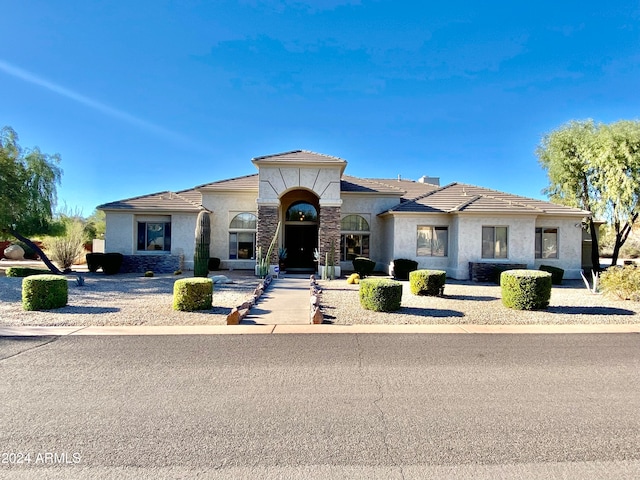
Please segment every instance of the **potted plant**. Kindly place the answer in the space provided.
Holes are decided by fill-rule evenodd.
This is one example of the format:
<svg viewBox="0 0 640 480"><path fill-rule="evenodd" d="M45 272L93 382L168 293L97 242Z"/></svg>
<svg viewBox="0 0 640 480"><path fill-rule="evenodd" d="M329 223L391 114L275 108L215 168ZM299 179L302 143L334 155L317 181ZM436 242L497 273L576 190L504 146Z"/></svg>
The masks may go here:
<svg viewBox="0 0 640 480"><path fill-rule="evenodd" d="M279 250L278 254L279 258L279 264L280 272L284 272L285 270L285 261L287 258L287 248L283 247L282 246Z"/></svg>

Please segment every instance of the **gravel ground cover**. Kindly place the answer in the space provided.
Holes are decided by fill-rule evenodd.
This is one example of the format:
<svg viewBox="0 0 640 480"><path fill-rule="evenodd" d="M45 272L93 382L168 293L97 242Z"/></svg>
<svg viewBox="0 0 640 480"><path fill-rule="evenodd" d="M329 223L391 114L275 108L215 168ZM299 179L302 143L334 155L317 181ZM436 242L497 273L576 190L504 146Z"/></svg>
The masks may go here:
<svg viewBox="0 0 640 480"><path fill-rule="evenodd" d="M530 312L510 310L502 305L499 286L447 280L443 297L427 297L411 295L408 281L403 282L402 308L398 312L384 313L364 310L359 303L358 285L348 285L344 279L319 282L323 289L322 308L326 322L337 324L589 324L640 324L640 303L614 299L588 293L581 281L565 281L565 285L553 287L550 307L544 311ZM138 274L121 274L113 276L85 273L85 286L76 286L75 276L69 276L69 301L66 307L50 311L24 312L21 303L21 278L0 277L0 325L87 326L120 325L223 325L230 310L248 299L259 281L250 271L222 271L217 273L224 274L234 281L230 284L214 286L212 310L200 312L177 312L172 309L173 283L184 276L162 275L146 278Z"/></svg>
<svg viewBox="0 0 640 480"><path fill-rule="evenodd" d="M214 285L213 298L213 307L210 311L190 312L180 312L172 310L173 285L176 280L186 276L162 275L146 278L138 274L120 274L112 276L106 276L100 273L82 273L85 280L84 286L77 286L73 275L69 277L69 298L67 307L49 311L26 312L22 309L21 298L21 290L22 278L0 277L0 325L80 326L132 325L226 325L226 317L232 308L239 305L249 298L260 280L253 275L236 271L215 272L223 274L233 280L232 284Z"/></svg>
<svg viewBox="0 0 640 480"><path fill-rule="evenodd" d="M549 309L542 311L517 311L502 306L500 288L496 285L480 284L447 279L443 297L416 296L411 294L408 281L403 281L403 293L400 310L388 313L376 312L365 310L360 306L358 285L350 285L341 280L319 282L323 288L322 305L325 320L337 324L466 324L487 325L510 324L532 325L541 324L634 324L640 322L640 303L609 298L602 295L589 293L581 281L565 281L563 286L553 286Z"/></svg>

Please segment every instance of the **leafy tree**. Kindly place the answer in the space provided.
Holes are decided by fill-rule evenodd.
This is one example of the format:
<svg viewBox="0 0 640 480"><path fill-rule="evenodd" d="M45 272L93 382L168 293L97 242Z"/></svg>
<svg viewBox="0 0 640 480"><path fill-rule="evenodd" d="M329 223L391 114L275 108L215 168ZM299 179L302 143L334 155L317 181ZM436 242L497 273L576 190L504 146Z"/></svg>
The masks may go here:
<svg viewBox="0 0 640 480"><path fill-rule="evenodd" d="M538 147L536 153L542 166L547 172L550 184L544 191L555 202L591 211L593 215L587 219L587 224L593 242L592 261L595 269L600 270L597 231L593 216L602 216L610 222L615 231L615 240L611 264L616 264L620 249L627 239L640 210L640 121L620 121L608 125L586 120L582 121L571 121L545 136Z"/></svg>
<svg viewBox="0 0 640 480"><path fill-rule="evenodd" d="M48 233L52 218L52 211L56 201L56 187L60 182L62 171L59 166L60 158L58 154L50 155L42 153L38 148L23 150L18 143L18 136L12 128L6 126L0 130L0 234L4 236L12 236L33 248L52 272L61 273L57 267L51 262L40 248L26 237Z"/></svg>

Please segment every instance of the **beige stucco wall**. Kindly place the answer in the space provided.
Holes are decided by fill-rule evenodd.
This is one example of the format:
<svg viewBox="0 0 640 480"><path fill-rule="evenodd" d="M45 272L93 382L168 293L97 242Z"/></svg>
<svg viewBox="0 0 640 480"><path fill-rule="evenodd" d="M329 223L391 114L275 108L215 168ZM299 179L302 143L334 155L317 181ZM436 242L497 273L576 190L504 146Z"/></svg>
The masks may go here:
<svg viewBox="0 0 640 480"><path fill-rule="evenodd" d="M546 217L539 217L536 221L536 227L558 227L558 259L535 259L534 265L537 269L541 264L559 267L565 270L564 278L571 279L579 279L581 270L582 260L582 238L581 218Z"/></svg>
<svg viewBox="0 0 640 480"><path fill-rule="evenodd" d="M450 215L440 214L424 214L420 215L412 214L399 214L395 216L393 258L388 261L400 258L412 259L418 262L418 269L432 269L445 270L451 277L452 258L451 254L452 244L456 241L452 234L452 219ZM448 256L444 257L417 256L417 226L445 226L449 227L448 237L449 235Z"/></svg>
<svg viewBox="0 0 640 480"><path fill-rule="evenodd" d="M370 229L370 250L369 257L376 262L376 270L386 271L386 265L388 261L389 252L385 251L389 242L388 231L384 219L378 216L378 214L387 210L399 203L399 196L385 197L348 193L344 193L342 197L341 218L353 214L361 215L368 221ZM349 271L353 270L353 265L351 261L341 262L341 266L343 270Z"/></svg>
<svg viewBox="0 0 640 480"><path fill-rule="evenodd" d="M137 244L137 221L171 221L171 243L172 249L170 253L174 255L184 255L184 268L188 270L193 269L193 259L195 244L195 225L197 214L177 214L167 215L157 214L106 212L105 252L117 252L126 255L156 255L161 254L165 252L140 252L136 250Z"/></svg>
<svg viewBox="0 0 640 480"><path fill-rule="evenodd" d="M229 260L229 226L231 221L237 214L247 212L257 214L256 196L256 192L204 192L202 202L203 206L212 212L211 219L211 242L210 251L211 257L216 257L221 259L221 269L227 269L228 268L242 270L246 269L253 270L255 265L255 260Z"/></svg>
<svg viewBox="0 0 640 480"><path fill-rule="evenodd" d="M306 189L313 192L319 197L321 205L340 205L340 194L341 166L305 167L284 167L263 165L259 169L259 191L258 204L277 204L280 197L288 191L299 188Z"/></svg>

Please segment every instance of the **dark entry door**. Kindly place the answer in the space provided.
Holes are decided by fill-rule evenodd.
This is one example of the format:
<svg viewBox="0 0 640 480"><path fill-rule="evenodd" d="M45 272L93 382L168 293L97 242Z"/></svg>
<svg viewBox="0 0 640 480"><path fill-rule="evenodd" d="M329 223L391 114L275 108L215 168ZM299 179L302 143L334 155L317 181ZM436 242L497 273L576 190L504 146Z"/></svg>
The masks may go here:
<svg viewBox="0 0 640 480"><path fill-rule="evenodd" d="M296 224L292 225L285 225L285 246L287 249L286 269L296 269L315 270L315 266L313 253L317 245L318 238L317 225L303 225Z"/></svg>

